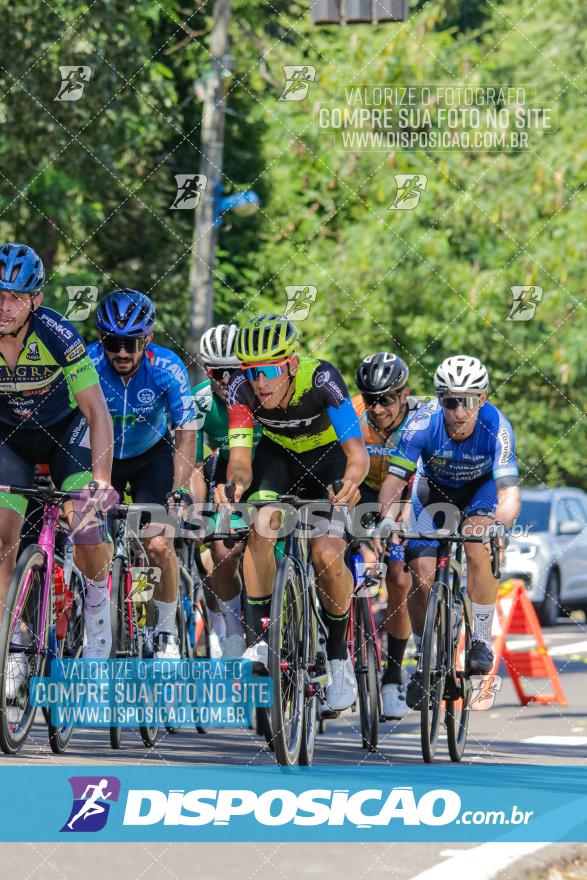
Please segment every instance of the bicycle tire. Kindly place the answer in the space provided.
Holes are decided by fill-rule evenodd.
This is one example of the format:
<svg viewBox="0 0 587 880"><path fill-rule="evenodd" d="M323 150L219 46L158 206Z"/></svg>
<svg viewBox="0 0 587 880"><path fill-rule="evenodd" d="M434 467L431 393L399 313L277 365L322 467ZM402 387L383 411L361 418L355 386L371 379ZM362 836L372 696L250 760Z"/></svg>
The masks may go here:
<svg viewBox="0 0 587 880"><path fill-rule="evenodd" d="M377 751L379 719L379 684L377 670L377 661L368 603L368 599L364 596L353 600L355 604L354 625L354 667L357 683L362 742L362 747L372 752Z"/></svg>
<svg viewBox="0 0 587 880"><path fill-rule="evenodd" d="M0 747L5 754L15 754L21 749L27 738L37 710L30 702L30 688L28 686L21 719L15 724L17 710L15 706L16 700L7 700L6 687L8 676L8 658L10 653L11 635L18 621L13 620L17 603L23 613L30 601L30 597L37 593L37 601L32 603L32 630L37 638L42 638L41 651L26 653L28 664L28 682L34 676L42 676L45 667L50 613L45 614L45 633L39 633L41 614L40 602L42 595L45 571L48 563L46 553L40 546L35 544L25 549L17 563L9 586L5 610L0 628ZM19 702L24 703L22 694ZM26 590L24 598L20 595Z"/></svg>
<svg viewBox="0 0 587 880"><path fill-rule="evenodd" d="M270 710L261 707L255 708L255 731L257 735L265 739L269 750L273 752L274 750L273 734L271 724ZM252 645L255 637L254 632L253 621L250 607L246 599L246 594L244 589L241 594L241 605L243 613L245 637L247 648Z"/></svg>
<svg viewBox="0 0 587 880"><path fill-rule="evenodd" d="M445 718L449 754L453 762L459 762L465 750L468 732L469 716L469 705L471 694L471 686L470 679L465 675L466 661L472 640L473 625L470 601L466 595L460 607L460 619L456 628L456 638L452 642L452 658L451 669L454 664L456 674L461 687L461 698L447 700ZM462 654L459 650L462 637Z"/></svg>
<svg viewBox="0 0 587 880"><path fill-rule="evenodd" d="M72 573L72 579L69 584L69 588L73 594L73 601L65 638L57 642L57 659L68 657L76 659L82 655L84 624L82 595L84 588L83 580L74 569ZM52 751L56 754L63 754L67 749L75 728L73 724L66 727L60 727L51 723L50 711L46 719L48 728L49 742ZM81 603L81 615L77 615L78 604Z"/></svg>
<svg viewBox="0 0 587 880"><path fill-rule="evenodd" d="M111 657L117 658L121 643L124 639L122 632L123 627L120 620L120 596L124 594L124 585L127 569L125 559L117 555L112 562L110 577L110 616L112 632L112 646ZM111 748L118 750L122 745L122 729L118 726L110 726L109 735Z"/></svg>
<svg viewBox="0 0 587 880"><path fill-rule="evenodd" d="M302 725L302 737L299 758L298 762L300 766L312 766L316 738L318 730L318 698L316 694L304 692L304 701ZM318 651L318 624L310 602L306 601L304 607L304 613L308 615L308 623L307 627L308 633L306 653L304 660L304 669L311 663L315 665ZM313 568L310 564L307 571L307 586L306 595L316 592Z"/></svg>
<svg viewBox="0 0 587 880"><path fill-rule="evenodd" d="M277 763L283 766L295 766L298 762L301 747L304 692L304 679L301 652L303 617L302 607L303 581L304 574L290 557L284 557L280 562L274 582L268 638L269 646L269 673L273 683L273 701L270 712L273 741ZM285 669L282 664L288 664Z"/></svg>
<svg viewBox="0 0 587 880"><path fill-rule="evenodd" d="M424 694L421 709L421 745L423 758L426 763L432 762L436 752L444 691L446 671L445 644L446 620L446 605L442 597L445 587L441 582L435 582L430 591L427 605L426 618L422 642L422 687Z"/></svg>

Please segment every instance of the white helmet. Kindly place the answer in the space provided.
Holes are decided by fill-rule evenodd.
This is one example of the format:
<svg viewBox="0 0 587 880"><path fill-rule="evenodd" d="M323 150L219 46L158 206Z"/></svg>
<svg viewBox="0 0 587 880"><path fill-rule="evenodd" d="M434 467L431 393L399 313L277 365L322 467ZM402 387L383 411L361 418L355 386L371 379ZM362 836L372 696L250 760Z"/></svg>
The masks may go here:
<svg viewBox="0 0 587 880"><path fill-rule="evenodd" d="M207 365L221 367L237 367L241 363L235 353L235 340L239 329L236 324L220 325L210 328L202 337L200 343L200 353L202 361Z"/></svg>
<svg viewBox="0 0 587 880"><path fill-rule="evenodd" d="M488 388L489 378L487 371L478 358L463 355L457 355L445 359L436 370L434 380L436 391L441 392L448 391L453 393L466 392L481 392Z"/></svg>

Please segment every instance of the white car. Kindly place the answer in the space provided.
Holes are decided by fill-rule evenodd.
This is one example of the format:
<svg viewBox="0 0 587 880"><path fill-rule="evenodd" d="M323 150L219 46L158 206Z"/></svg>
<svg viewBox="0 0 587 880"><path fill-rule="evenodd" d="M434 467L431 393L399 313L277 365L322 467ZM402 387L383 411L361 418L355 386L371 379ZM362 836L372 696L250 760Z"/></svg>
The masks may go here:
<svg viewBox="0 0 587 880"><path fill-rule="evenodd" d="M587 493L577 489L562 487L554 489L522 489L522 505L520 515L514 527L502 570L502 578L519 577L525 582L529 597L535 606L543 627L555 625L558 617L576 609L584 610L587 616Z"/></svg>

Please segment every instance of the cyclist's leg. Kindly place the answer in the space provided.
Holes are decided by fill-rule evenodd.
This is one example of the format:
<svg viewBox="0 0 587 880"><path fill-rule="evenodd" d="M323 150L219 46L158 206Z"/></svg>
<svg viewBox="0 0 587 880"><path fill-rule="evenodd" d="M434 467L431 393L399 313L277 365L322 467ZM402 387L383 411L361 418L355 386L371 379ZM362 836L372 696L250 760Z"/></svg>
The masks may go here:
<svg viewBox="0 0 587 880"><path fill-rule="evenodd" d="M0 492L0 619L5 606L6 597L18 553L20 533L27 507L27 500L23 497ZM3 438L0 443L0 483L6 485L20 485L26 487L33 486L34 465L13 449ZM18 438L18 433L15 434L15 429L8 426L1 426L4 439L10 436L12 443Z"/></svg>
<svg viewBox="0 0 587 880"><path fill-rule="evenodd" d="M148 534L142 538L150 566L159 570L154 586L154 601L156 612L156 622L154 634L155 656L179 656L176 618L178 597L179 567L174 544L174 536L167 521L165 506L166 496L173 486L173 442L166 436L143 454L120 463L118 469L125 467L133 503L151 507L160 506L162 523L158 525L156 515L152 516Z"/></svg>
<svg viewBox="0 0 587 880"><path fill-rule="evenodd" d="M475 543L465 543L465 549L467 564L467 591L471 600L474 620L474 628L471 652L469 658L469 671L484 673L491 671L493 661L491 632L495 609L498 582L493 578L490 559L486 545ZM476 490L464 513L464 518L461 531L465 535L481 536L493 521L497 502L497 495L493 479L484 482Z"/></svg>
<svg viewBox="0 0 587 880"><path fill-rule="evenodd" d="M107 590L108 572L112 557L112 545L108 536L104 515L94 511L91 505L76 501L64 504L64 511L72 527L75 561L86 580L84 658L104 658L110 656L111 640L110 616L107 611L109 599ZM78 409L69 418L50 427L51 449L47 459L54 484L64 491L84 489L92 480L92 459L89 438L89 426L83 414Z"/></svg>

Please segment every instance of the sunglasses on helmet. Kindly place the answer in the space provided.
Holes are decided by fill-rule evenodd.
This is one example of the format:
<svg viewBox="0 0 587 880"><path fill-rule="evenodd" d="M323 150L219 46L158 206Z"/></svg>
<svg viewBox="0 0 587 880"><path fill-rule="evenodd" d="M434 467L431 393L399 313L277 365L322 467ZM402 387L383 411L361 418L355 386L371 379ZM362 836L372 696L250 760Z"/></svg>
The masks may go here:
<svg viewBox="0 0 587 880"><path fill-rule="evenodd" d="M398 402L400 395L392 392L386 394L378 395L376 394L362 393L362 398L368 407L372 407L378 404L384 406L392 406Z"/></svg>
<svg viewBox="0 0 587 880"><path fill-rule="evenodd" d="M124 348L128 354L133 354L139 352L145 347L146 341L146 337L139 337L117 336L109 335L102 338L102 343L106 351L113 353L118 353Z"/></svg>
<svg viewBox="0 0 587 880"><path fill-rule="evenodd" d="M287 373L287 369L288 359L283 361L264 364L257 364L253 366L242 365L241 368L245 373L246 378L250 381L256 381L262 373L266 379L274 379Z"/></svg>
<svg viewBox="0 0 587 880"><path fill-rule="evenodd" d="M460 406L469 411L478 409L480 406L480 396L439 396L439 397L442 407L448 410L455 410Z"/></svg>

